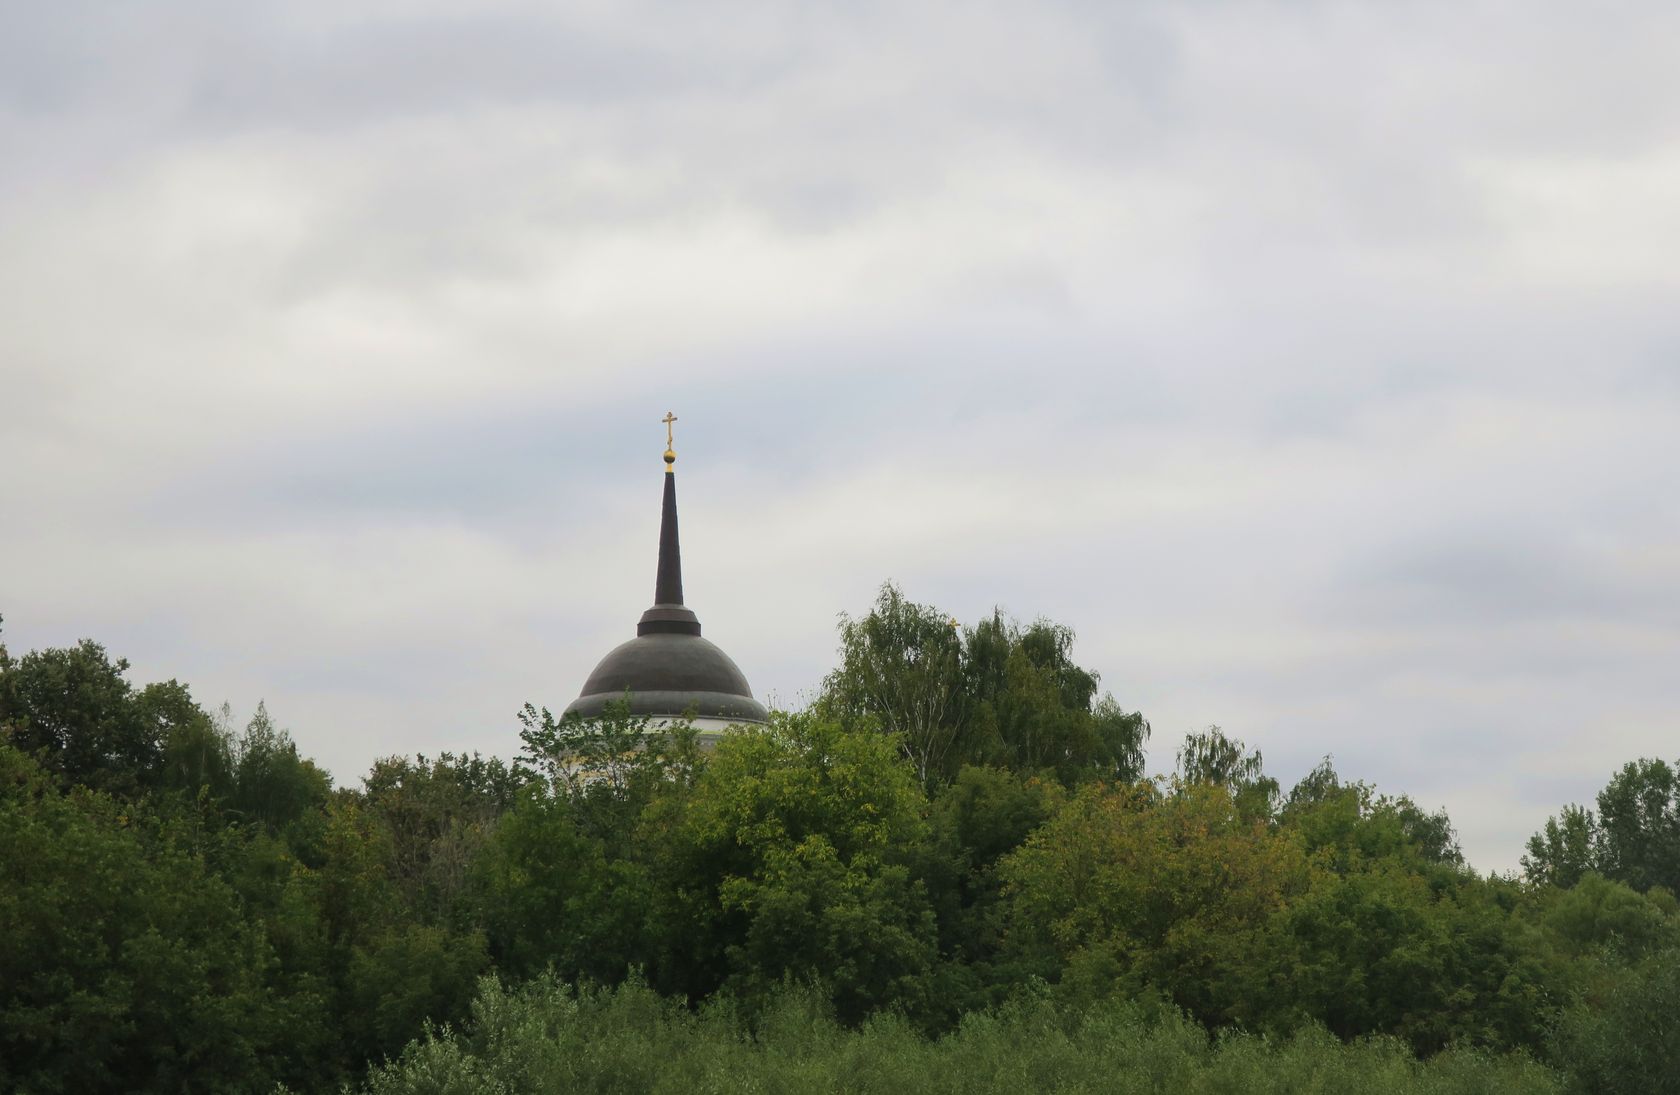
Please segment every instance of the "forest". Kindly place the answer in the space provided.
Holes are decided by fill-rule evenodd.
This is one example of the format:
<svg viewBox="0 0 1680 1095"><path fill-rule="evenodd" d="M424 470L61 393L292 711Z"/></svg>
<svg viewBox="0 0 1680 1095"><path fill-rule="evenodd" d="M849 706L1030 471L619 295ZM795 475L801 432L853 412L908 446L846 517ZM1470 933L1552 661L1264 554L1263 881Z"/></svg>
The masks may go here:
<svg viewBox="0 0 1680 1095"><path fill-rule="evenodd" d="M0 657L0 1090L21 1092L1086 1091L1659 1092L1680 1084L1680 765L1649 757L1607 764L1597 801L1538 819L1517 874L1480 874L1463 860L1447 815L1338 773L1329 759L1289 788L1267 774L1261 752L1212 728L1171 744L1151 775L1149 722L1102 692L1097 674L1077 664L1068 627L991 615L968 627L886 585L867 614L840 620L838 662L809 706L705 746L690 726L651 727L625 715L574 721L510 701L511 761L461 754L383 758L354 784L336 785L261 705L242 727L175 681L140 684L97 642Z"/></svg>

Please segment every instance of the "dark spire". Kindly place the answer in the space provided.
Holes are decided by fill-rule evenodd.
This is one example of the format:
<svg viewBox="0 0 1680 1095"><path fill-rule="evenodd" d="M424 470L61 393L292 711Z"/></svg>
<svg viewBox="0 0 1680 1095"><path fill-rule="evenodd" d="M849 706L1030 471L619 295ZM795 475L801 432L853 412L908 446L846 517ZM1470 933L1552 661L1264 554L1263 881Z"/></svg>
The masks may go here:
<svg viewBox="0 0 1680 1095"><path fill-rule="evenodd" d="M684 606L670 426L676 417L667 413L667 451L655 604L641 615L636 637L619 644L598 663L577 699L566 708L566 717L597 718L612 709L611 705L628 700L631 713L665 721L679 717L696 717L715 727L720 723L765 723L768 713L752 696L748 682L728 655L703 637L696 615Z"/></svg>
<svg viewBox="0 0 1680 1095"><path fill-rule="evenodd" d="M669 412L664 420L668 430L668 444L664 455L665 469L655 605L643 613L637 629L637 635L665 633L700 635L701 629L696 616L683 605L683 596L674 471L675 454L671 443L671 424L677 419Z"/></svg>
<svg viewBox="0 0 1680 1095"><path fill-rule="evenodd" d="M674 471L664 476L664 488L655 601L659 605L683 605L681 564Z"/></svg>

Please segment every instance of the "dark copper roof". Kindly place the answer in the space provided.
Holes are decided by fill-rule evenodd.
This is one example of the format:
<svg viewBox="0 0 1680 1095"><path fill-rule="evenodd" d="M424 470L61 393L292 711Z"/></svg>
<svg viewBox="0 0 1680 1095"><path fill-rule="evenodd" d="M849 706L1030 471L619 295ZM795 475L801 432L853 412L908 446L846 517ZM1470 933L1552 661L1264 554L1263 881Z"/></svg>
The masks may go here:
<svg viewBox="0 0 1680 1095"><path fill-rule="evenodd" d="M724 718L744 722L764 722L766 709L754 699L746 679L732 659L713 643L701 637L700 621L683 603L674 472L668 468L665 475L655 604L644 612L637 626L637 636L608 653L589 676L578 699L568 706L565 713L590 717L600 715L608 703L628 698L632 715L675 716L691 710L698 717Z"/></svg>

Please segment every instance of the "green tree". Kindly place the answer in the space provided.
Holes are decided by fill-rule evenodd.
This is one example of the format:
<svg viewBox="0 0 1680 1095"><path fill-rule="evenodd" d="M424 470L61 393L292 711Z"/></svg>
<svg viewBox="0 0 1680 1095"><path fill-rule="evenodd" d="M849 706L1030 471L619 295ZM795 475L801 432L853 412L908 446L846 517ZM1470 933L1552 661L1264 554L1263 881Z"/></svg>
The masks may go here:
<svg viewBox="0 0 1680 1095"><path fill-rule="evenodd" d="M873 718L882 731L894 735L924 786L951 768L962 729L962 643L956 622L930 606L907 601L895 585L884 584L871 611L858 620L842 614L840 622L841 663L825 682L825 708L844 719Z"/></svg>
<svg viewBox="0 0 1680 1095"><path fill-rule="evenodd" d="M575 1091L844 1092L854 1095L898 1095L909 1092L949 1095L1016 1095L1022 1091L1271 1095L1354 1092L1366 1095L1557 1095L1562 1078L1523 1056L1456 1049L1421 1061L1392 1040L1374 1039L1343 1045L1318 1028L1286 1040L1232 1032L1216 1039L1176 1014L1155 1014L1120 1001L1071 1010L1039 997L1026 997L969 1019L940 1039L920 1038L901 1017L884 1014L853 1030L843 1027L801 986L778 992L749 1028L729 999L698 1012L632 981L613 989L574 987L542 977L506 987L486 978L469 1024L414 1040L399 1059L373 1069L363 1090L376 1095L462 1095Z"/></svg>
<svg viewBox="0 0 1680 1095"><path fill-rule="evenodd" d="M286 882L278 911L300 935L287 950L319 973L315 981L326 995L334 1043L328 1072L354 1072L372 1058L394 1051L428 1021L456 1021L464 1012L477 976L488 964L484 937L475 929L458 930L420 923L420 911L407 905L403 888L390 875L392 835L376 812L356 795L342 791L325 806L317 865L291 860L292 877Z"/></svg>
<svg viewBox="0 0 1680 1095"><path fill-rule="evenodd" d="M1247 817L1270 817L1278 799L1279 787L1276 780L1266 775L1260 750L1245 752L1244 742L1226 737L1219 727L1213 726L1204 732L1188 734L1177 754L1178 774L1182 785L1207 784L1228 788Z"/></svg>
<svg viewBox="0 0 1680 1095"><path fill-rule="evenodd" d="M454 933L440 927L409 923L353 950L346 970L343 1032L353 1060L359 1065L398 1055L405 1044L428 1026L457 1022L466 1016L479 977L489 963L482 936L476 933Z"/></svg>
<svg viewBox="0 0 1680 1095"><path fill-rule="evenodd" d="M234 784L228 807L239 818L266 826L270 832L279 832L321 808L331 790L330 776L312 762L300 756L288 732L277 726L261 701L234 747L232 760Z"/></svg>
<svg viewBox="0 0 1680 1095"><path fill-rule="evenodd" d="M1621 969L1586 992L1566 1013L1554 1034L1553 1057L1573 1073L1575 1090L1594 1095L1661 1095L1674 1091L1676 1077L1680 1077L1680 949L1669 949Z"/></svg>
<svg viewBox="0 0 1680 1095"><path fill-rule="evenodd" d="M101 645L86 639L74 647L32 652L13 662L9 657L0 662L0 730L12 745L32 754L66 786L79 784L132 797L153 784L162 763L168 716L179 711L170 701L179 687L173 682L158 688L148 703L140 704L125 676L129 666L126 660L111 661Z"/></svg>
<svg viewBox="0 0 1680 1095"><path fill-rule="evenodd" d="M474 887L497 966L507 975L526 977L550 967L562 977L615 984L634 966L654 956L648 941L648 909L653 898L646 864L612 854L605 838L589 833L578 824L574 803L535 784L525 787L512 809L502 815L472 870Z"/></svg>
<svg viewBox="0 0 1680 1095"><path fill-rule="evenodd" d="M1287 797L1279 814L1279 824L1296 836L1308 852L1340 874L1394 859L1412 870L1428 865L1458 867L1464 863L1455 832L1445 810L1427 812L1406 796L1382 796L1365 783L1342 783L1327 758L1297 784Z"/></svg>
<svg viewBox="0 0 1680 1095"><path fill-rule="evenodd" d="M1643 895L1625 885L1588 871L1570 889L1551 888L1540 896L1540 922L1560 948L1573 957L1593 956L1607 951L1619 959L1636 960L1666 948L1680 947L1680 915L1676 914L1676 898L1665 889L1654 888Z"/></svg>
<svg viewBox="0 0 1680 1095"><path fill-rule="evenodd" d="M998 764L1023 772L1053 771L1067 783L1084 776L1128 780L1141 776L1149 727L1140 714L1124 712L1110 696L1098 696L1099 676L1072 661L1073 631L1043 619L1024 629L996 613L964 633L962 710L966 729L963 757L972 762Z"/></svg>
<svg viewBox="0 0 1680 1095"><path fill-rule="evenodd" d="M526 774L509 768L501 759L444 753L435 759L391 757L378 760L363 781L362 800L371 817L385 829L390 857L386 871L401 891L405 906L422 922L462 927L468 914L468 880L474 864L499 819L513 804Z"/></svg>
<svg viewBox="0 0 1680 1095"><path fill-rule="evenodd" d="M1378 1033L1403 1038L1420 1054L1435 1053L1452 1043L1537 1047L1549 1014L1547 986L1552 977L1536 932L1511 916L1501 884L1456 871L1419 873L1410 859L1397 857L1362 863L1354 870L1314 872L1312 885L1277 912L1255 953L1242 1022L1251 1027L1287 1032L1309 1021L1321 1023L1344 1040Z"/></svg>
<svg viewBox="0 0 1680 1095"><path fill-rule="evenodd" d="M661 726L629 714L627 704L611 705L601 718L558 718L527 703L521 716L523 749L520 766L509 776L525 782L511 809L501 814L472 872L492 950L502 970L528 976L549 966L567 976L617 984L635 966L658 965L661 953L650 941L649 915L655 902L650 873L670 848L671 827L703 764L693 725L683 721Z"/></svg>
<svg viewBox="0 0 1680 1095"><path fill-rule="evenodd" d="M1277 826L1310 856L1315 869L1311 886L1274 917L1262 947L1256 950L1247 1025L1275 1031L1293 1030L1305 1022L1321 1022L1341 1038L1383 1034L1406 1038L1418 1053L1433 1053L1452 1041L1535 1046L1549 1013L1547 987L1556 972L1537 931L1513 915L1519 891L1509 882L1482 879L1465 869L1452 826L1444 811L1426 812L1406 796L1382 796L1363 783L1342 783L1327 759L1296 784L1278 814Z"/></svg>
<svg viewBox="0 0 1680 1095"><path fill-rule="evenodd" d="M202 794L209 803L219 807L225 806L233 794L235 785L233 738L227 727L227 705L223 707L220 719L210 716L192 702L185 688L170 682L170 691L156 695L157 700L173 706L177 714L169 719L169 728L163 746L159 787L194 799Z"/></svg>
<svg viewBox="0 0 1680 1095"><path fill-rule="evenodd" d="M894 737L926 788L948 779L965 763L1005 766L1022 772L1052 771L1067 784L1087 777L1131 779L1142 772L1142 748L1150 729L1140 714L1123 710L1111 697L1098 695L1098 676L1072 662L1073 631L1042 619L1025 629L996 612L968 630L932 606L910 602L889 582L867 616L840 619L841 663L826 679L817 709L851 727L871 726Z"/></svg>
<svg viewBox="0 0 1680 1095"><path fill-rule="evenodd" d="M176 843L168 826L126 802L84 789L62 794L30 757L0 744L0 1089L37 1092L148 1091L264 1091L283 1073L276 1062L294 1023L310 1019L296 999L276 990L271 950L261 928L247 920L233 891Z"/></svg>
<svg viewBox="0 0 1680 1095"><path fill-rule="evenodd" d="M1554 818L1549 818L1541 831L1531 836L1526 846L1527 852L1521 859L1523 870L1529 879L1537 884L1564 887L1575 886L1587 873L1596 873L1601 837L1596 818L1592 811L1570 803Z"/></svg>
<svg viewBox="0 0 1680 1095"><path fill-rule="evenodd" d="M1672 892L1680 889L1680 781L1674 767L1659 759L1643 759L1626 764L1597 796L1600 841L1598 859L1600 873L1640 891L1661 885Z"/></svg>
<svg viewBox="0 0 1680 1095"><path fill-rule="evenodd" d="M1672 892L1680 890L1680 772L1661 759L1641 759L1624 765L1597 796L1597 813L1571 804L1529 839L1523 865L1531 882L1570 886L1590 871L1642 891L1658 885Z"/></svg>
<svg viewBox="0 0 1680 1095"><path fill-rule="evenodd" d="M1013 946L1049 958L1046 971L1079 993L1132 995L1152 988L1209 1025L1226 1023L1241 1015L1250 959L1274 914L1309 884L1307 857L1296 843L1245 812L1228 786L1211 783L1174 783L1165 788L1149 782L1130 785L1083 785L1000 866L1010 902L1008 928Z"/></svg>
<svg viewBox="0 0 1680 1095"><path fill-rule="evenodd" d="M914 874L923 880L938 920L940 963L925 1023L931 1029L948 1029L966 1013L1002 1003L1010 993L1026 982L1034 970L1015 968L1004 948L1005 905L999 863L1050 817L1062 792L1059 784L993 767L965 765L950 783L938 789L929 807L930 833L914 864Z"/></svg>
<svg viewBox="0 0 1680 1095"><path fill-rule="evenodd" d="M925 803L913 770L898 761L892 742L874 733L849 733L815 716L775 716L766 729L740 731L720 741L677 817L666 819L656 810L649 820L666 834L669 850L660 896L664 902L654 936L670 949L660 964L692 998L724 986L749 1000L761 999L785 978L816 978L830 988L839 1015L851 1021L889 1004L917 1008L936 955L936 922L924 888L907 867L908 852L926 836Z"/></svg>
<svg viewBox="0 0 1680 1095"><path fill-rule="evenodd" d="M557 720L548 709L526 704L520 714L522 750L517 782L533 777L543 782L548 792L571 803L573 819L589 833L609 840L626 838L634 829L637 817L651 800L674 787L685 788L693 785L702 760L698 735L690 720L680 719L656 725L649 718L630 714L628 698L608 704L601 716L590 718L570 716Z"/></svg>

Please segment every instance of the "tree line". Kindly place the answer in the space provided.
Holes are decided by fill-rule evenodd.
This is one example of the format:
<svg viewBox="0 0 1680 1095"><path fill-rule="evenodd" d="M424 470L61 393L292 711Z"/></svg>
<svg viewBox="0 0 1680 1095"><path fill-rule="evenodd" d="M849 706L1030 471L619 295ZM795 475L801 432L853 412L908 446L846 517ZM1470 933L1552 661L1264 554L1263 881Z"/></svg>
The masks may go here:
<svg viewBox="0 0 1680 1095"><path fill-rule="evenodd" d="M138 687L98 643L0 657L0 1091L377 1091L927 1087L970 1090L1104 1086L1122 1090L1340 1090L1336 1077L1367 1076L1366 1090L1666 1091L1680 1072L1680 790L1671 764L1642 758L1614 773L1593 808L1567 806L1528 842L1521 875L1480 875L1465 864L1447 815L1341 776L1328 760L1287 791L1265 771L1262 754L1214 729L1185 738L1169 775L1145 775L1149 723L1100 691L1098 675L1075 664L1071 630L992 615L966 628L888 585L866 615L841 620L839 662L810 706L704 747L688 725L656 727L623 714L572 721L526 706L517 761L453 754L382 759L354 786L336 787L262 708L241 728L172 681Z"/></svg>

